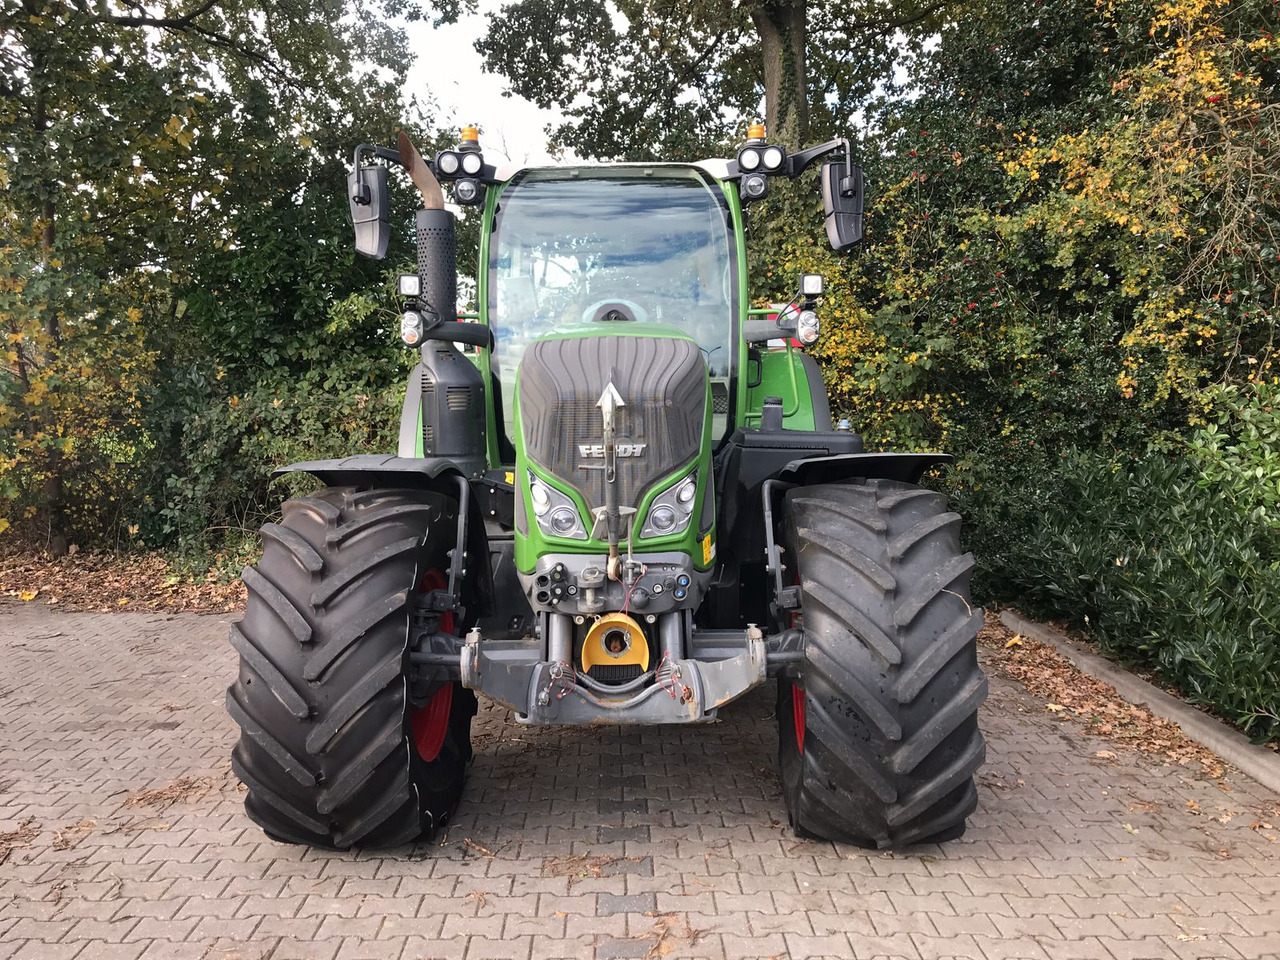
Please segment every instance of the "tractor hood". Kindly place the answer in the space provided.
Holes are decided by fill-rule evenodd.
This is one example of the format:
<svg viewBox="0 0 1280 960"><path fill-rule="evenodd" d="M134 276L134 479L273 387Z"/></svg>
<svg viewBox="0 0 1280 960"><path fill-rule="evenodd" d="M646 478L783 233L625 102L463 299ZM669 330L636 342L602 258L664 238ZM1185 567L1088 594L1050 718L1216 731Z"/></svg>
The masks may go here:
<svg viewBox="0 0 1280 960"><path fill-rule="evenodd" d="M675 329L657 323L588 323L533 342L526 350L518 371L517 396L521 458L541 474L581 493L589 511L604 506L609 472L604 447L602 396L613 396L616 452L613 463L619 505L638 509L649 488L684 467L693 468L703 450L708 400L708 371L697 342Z"/></svg>

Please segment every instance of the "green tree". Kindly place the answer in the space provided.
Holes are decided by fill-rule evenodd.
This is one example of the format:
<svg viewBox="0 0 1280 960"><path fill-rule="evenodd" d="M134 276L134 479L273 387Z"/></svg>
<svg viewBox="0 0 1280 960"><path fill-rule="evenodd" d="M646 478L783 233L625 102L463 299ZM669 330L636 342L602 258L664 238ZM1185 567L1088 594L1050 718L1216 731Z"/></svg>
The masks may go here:
<svg viewBox="0 0 1280 960"><path fill-rule="evenodd" d="M0 0L0 225L0 327L7 341L0 377L0 501L8 501L7 520L37 518L51 548L63 549L69 534L93 535L128 518L124 502L150 470L162 441L148 428L150 402L171 378L178 360L225 369L220 354L273 358L263 340L281 346L280 331L323 328L332 302L376 276L335 241L345 213L341 169L355 141L389 138L407 111L398 92L409 57L402 30L388 25L392 16L420 17L417 8L396 0L352 10L295 0L175 0L125 5L107 1Z"/></svg>
<svg viewBox="0 0 1280 960"><path fill-rule="evenodd" d="M845 133L855 110L889 74L900 51L917 47L940 18L946 0L863 0L849 5L829 0L750 0L742 5L718 0L674 0L658 4L625 0L616 4L593 0L516 0L505 5L476 45L492 71L508 78L514 91L543 107L559 107L570 119L551 132L555 143L587 156L609 159L692 159L728 141L764 101L766 122L774 140L796 147L813 138Z"/></svg>

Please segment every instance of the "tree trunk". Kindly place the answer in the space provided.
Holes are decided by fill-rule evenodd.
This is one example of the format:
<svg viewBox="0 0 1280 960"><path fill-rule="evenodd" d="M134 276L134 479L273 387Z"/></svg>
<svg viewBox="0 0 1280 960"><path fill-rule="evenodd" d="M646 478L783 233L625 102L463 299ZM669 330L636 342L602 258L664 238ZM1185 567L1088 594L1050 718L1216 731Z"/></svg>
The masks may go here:
<svg viewBox="0 0 1280 960"><path fill-rule="evenodd" d="M770 139L793 149L801 147L807 135L809 113L805 51L807 0L765 0L752 4L749 9L753 23L760 38L763 57L767 127Z"/></svg>

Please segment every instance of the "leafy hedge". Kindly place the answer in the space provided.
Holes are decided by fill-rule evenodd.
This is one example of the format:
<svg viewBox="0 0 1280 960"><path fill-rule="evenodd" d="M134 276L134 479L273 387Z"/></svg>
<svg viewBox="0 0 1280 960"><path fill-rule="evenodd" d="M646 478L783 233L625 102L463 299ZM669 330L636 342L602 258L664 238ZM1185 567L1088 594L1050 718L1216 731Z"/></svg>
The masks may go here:
<svg viewBox="0 0 1280 960"><path fill-rule="evenodd" d="M1059 474L1061 488L1028 530L1010 587L1028 610L1055 617L1066 615L1074 625L1088 629L1104 648L1128 661L1149 665L1196 703L1210 706L1260 740L1280 735L1280 531L1237 510L1229 499L1203 487L1203 466L1192 456L1150 456L1128 463L1091 453L1072 453Z"/></svg>

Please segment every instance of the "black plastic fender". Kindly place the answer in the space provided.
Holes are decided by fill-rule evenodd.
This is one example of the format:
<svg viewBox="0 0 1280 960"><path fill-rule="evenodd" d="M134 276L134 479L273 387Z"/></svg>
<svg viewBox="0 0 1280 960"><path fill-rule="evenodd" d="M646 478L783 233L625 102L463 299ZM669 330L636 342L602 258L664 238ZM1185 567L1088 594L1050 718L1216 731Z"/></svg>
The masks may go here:
<svg viewBox="0 0 1280 960"><path fill-rule="evenodd" d="M794 460L790 462L777 474L776 479L785 483L800 485L824 484L854 479L884 479L916 484L926 470L932 467L955 462L952 455L941 453L905 453L881 452L845 454Z"/></svg>
<svg viewBox="0 0 1280 960"><path fill-rule="evenodd" d="M432 489L458 499L466 489L467 503L467 521L465 574L461 598L467 609L467 622L493 612L494 592L487 536L480 503L462 468L452 460L442 457L414 458L375 454L366 454L335 459L298 462L272 470L272 478L293 472L309 474L328 486L345 486Z"/></svg>

